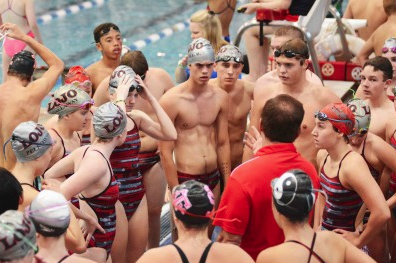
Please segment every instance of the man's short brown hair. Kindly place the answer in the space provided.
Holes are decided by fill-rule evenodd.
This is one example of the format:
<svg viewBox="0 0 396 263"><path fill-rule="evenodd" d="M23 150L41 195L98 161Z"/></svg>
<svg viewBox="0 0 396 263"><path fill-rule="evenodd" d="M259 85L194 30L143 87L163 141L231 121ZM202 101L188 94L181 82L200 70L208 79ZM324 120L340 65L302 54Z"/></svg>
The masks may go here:
<svg viewBox="0 0 396 263"><path fill-rule="evenodd" d="M121 57L121 65L125 65L131 67L134 71L134 72L140 76L144 75L148 71L149 67L146 59L144 55L141 51L137 50L133 50L135 51L129 51Z"/></svg>
<svg viewBox="0 0 396 263"><path fill-rule="evenodd" d="M383 3L384 10L387 15L388 16L393 15L391 14L396 13L396 1L394 0L384 0Z"/></svg>
<svg viewBox="0 0 396 263"><path fill-rule="evenodd" d="M298 38L302 40L304 40L304 35L302 30L294 26L288 25L287 26L283 26L274 31L274 36L279 37L288 36L286 37L294 38Z"/></svg>
<svg viewBox="0 0 396 263"><path fill-rule="evenodd" d="M300 127L304 117L304 109L302 103L296 99L289 95L285 94L281 94L269 100L265 103L261 115L261 128L266 138L273 142L292 143L299 136L300 132Z"/></svg>

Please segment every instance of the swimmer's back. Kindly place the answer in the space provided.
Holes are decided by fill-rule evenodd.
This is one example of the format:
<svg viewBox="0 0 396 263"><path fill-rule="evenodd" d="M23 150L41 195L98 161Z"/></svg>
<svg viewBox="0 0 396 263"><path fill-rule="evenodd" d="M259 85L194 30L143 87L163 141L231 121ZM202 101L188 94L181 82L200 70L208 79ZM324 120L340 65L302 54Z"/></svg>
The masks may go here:
<svg viewBox="0 0 396 263"><path fill-rule="evenodd" d="M253 259L244 251L240 247L230 244L226 244L215 242L210 249L205 262L208 263L226 262L229 263L254 263ZM164 247L153 249L148 250L136 263L163 262L173 262L177 263L182 262L181 258L176 249L173 245L169 245ZM195 263L199 261L205 248L199 250L195 248L184 245L178 244L178 245L182 250L187 257L190 263Z"/></svg>

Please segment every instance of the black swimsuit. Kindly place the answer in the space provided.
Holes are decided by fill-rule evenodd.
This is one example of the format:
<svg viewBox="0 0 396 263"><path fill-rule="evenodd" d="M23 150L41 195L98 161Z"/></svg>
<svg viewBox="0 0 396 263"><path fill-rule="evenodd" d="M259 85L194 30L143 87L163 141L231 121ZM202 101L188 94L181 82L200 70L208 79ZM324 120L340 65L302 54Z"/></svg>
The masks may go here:
<svg viewBox="0 0 396 263"><path fill-rule="evenodd" d="M319 261L323 263L325 263L325 262L317 253L313 251L313 248L315 243L316 237L316 233L314 233L313 240L312 239L311 247L309 247L299 241L295 240L289 240L285 242L291 242L296 243L303 246L304 247L309 250L310 254L307 262L309 263L312 255Z"/></svg>
<svg viewBox="0 0 396 263"><path fill-rule="evenodd" d="M208 244L208 245L205 249L200 259L199 263L205 263L210 249L213 244L213 242L212 242ZM179 246L178 246L175 244L172 245L177 249L177 250L181 258L183 263L189 263L189 262L186 256Z"/></svg>

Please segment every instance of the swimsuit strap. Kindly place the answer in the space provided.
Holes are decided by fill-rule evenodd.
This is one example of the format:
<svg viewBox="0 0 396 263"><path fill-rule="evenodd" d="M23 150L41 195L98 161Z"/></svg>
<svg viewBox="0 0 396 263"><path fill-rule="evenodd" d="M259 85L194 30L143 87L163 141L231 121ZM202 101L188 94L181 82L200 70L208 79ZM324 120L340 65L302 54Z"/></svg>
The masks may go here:
<svg viewBox="0 0 396 263"><path fill-rule="evenodd" d="M37 191L38 191L32 184L26 183L20 183L21 186L24 185L30 186L32 188Z"/></svg>
<svg viewBox="0 0 396 263"><path fill-rule="evenodd" d="M79 198L82 200L86 200L90 199L95 198L101 195L105 192L107 191L107 190L111 185L113 173L111 166L107 158L101 152L97 150L92 150L98 152L106 161L107 164L110 172L110 180L108 186L100 193L92 197L85 197L81 192ZM88 146L84 152L83 157L83 159L86 153L89 148Z"/></svg>
<svg viewBox="0 0 396 263"><path fill-rule="evenodd" d="M324 168L324 166L327 161L327 159L329 156L329 155L328 153L324 160L322 167L323 170Z"/></svg>
<svg viewBox="0 0 396 263"><path fill-rule="evenodd" d="M288 240L284 242L290 242L298 244L304 247L311 252L310 253L308 260L308 263L309 263L312 255L318 260L322 263L326 263L325 262L313 249L315 243L316 237L316 233L314 233L313 239L311 243L311 248L307 246L301 242L296 240Z"/></svg>
<svg viewBox="0 0 396 263"><path fill-rule="evenodd" d="M337 178L339 176L339 172L341 167L341 165L343 161L346 157L346 156L352 152L353 151L348 151L341 160L339 164L338 172L337 173Z"/></svg>
<svg viewBox="0 0 396 263"><path fill-rule="evenodd" d="M63 147L64 153L63 152L63 157L67 156L66 155L66 150L65 145L63 139L58 132L59 131L57 131L53 128L50 129L52 130L57 134L61 141L61 143Z"/></svg>
<svg viewBox="0 0 396 263"><path fill-rule="evenodd" d="M181 258L183 263L189 263L189 262L186 256L179 246L178 246L175 244L172 245L175 247Z"/></svg>
<svg viewBox="0 0 396 263"><path fill-rule="evenodd" d="M67 255L65 256L59 261L57 262L60 263L64 261L64 260L70 256L71 255Z"/></svg>
<svg viewBox="0 0 396 263"><path fill-rule="evenodd" d="M364 159L366 159L365 156L364 151L365 153L365 147L367 136L366 137L363 142L363 145L362 154L361 154Z"/></svg>
<svg viewBox="0 0 396 263"><path fill-rule="evenodd" d="M235 8L234 8L230 5L230 1L232 0L227 0L227 6L222 10L218 12L215 12L211 10L210 9L209 5L207 5L207 10L211 12L216 15L219 15L225 12L228 8L232 10L234 12L235 12Z"/></svg>
<svg viewBox="0 0 396 263"><path fill-rule="evenodd" d="M199 263L205 263L208 255L209 251L213 244L213 242L210 242L205 249L200 259Z"/></svg>
<svg viewBox="0 0 396 263"><path fill-rule="evenodd" d="M81 144L81 140L82 140L78 132L76 132L78 137L80 141Z"/></svg>

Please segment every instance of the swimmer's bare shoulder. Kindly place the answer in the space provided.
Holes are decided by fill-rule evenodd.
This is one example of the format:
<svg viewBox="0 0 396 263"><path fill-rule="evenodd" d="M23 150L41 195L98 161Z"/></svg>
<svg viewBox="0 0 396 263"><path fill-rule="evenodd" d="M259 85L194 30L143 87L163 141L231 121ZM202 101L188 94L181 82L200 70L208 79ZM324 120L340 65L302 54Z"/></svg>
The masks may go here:
<svg viewBox="0 0 396 263"><path fill-rule="evenodd" d="M324 106L330 103L337 102L342 102L340 98L328 87L319 85L313 83L312 82L310 86L312 94L312 95L319 104Z"/></svg>

